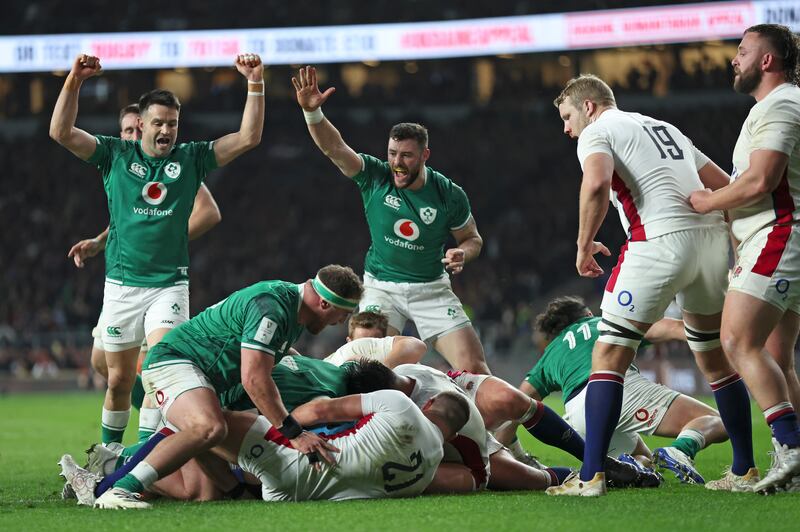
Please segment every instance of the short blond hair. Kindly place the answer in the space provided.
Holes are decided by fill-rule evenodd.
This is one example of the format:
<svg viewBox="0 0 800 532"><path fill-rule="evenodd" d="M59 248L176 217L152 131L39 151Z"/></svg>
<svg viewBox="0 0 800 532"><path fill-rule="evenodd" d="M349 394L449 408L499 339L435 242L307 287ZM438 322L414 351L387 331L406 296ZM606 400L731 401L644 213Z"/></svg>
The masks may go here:
<svg viewBox="0 0 800 532"><path fill-rule="evenodd" d="M612 89L600 78L592 74L581 74L581 75L568 81L566 85L554 102L556 109L569 98L571 103L577 107L585 100L589 100L598 105L616 107L616 101Z"/></svg>

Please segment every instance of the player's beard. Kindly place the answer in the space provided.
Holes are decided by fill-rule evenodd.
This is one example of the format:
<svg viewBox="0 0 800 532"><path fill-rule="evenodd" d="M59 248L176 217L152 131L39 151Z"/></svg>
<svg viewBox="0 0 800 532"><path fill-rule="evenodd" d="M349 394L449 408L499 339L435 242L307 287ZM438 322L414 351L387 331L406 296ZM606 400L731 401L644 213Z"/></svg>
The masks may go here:
<svg viewBox="0 0 800 532"><path fill-rule="evenodd" d="M397 189L405 189L409 187L415 183L419 179L421 171L422 165L421 163L414 168L409 168L405 177L407 181L400 184L398 184L397 180L398 179L394 178L394 183ZM393 171L394 174L394 168Z"/></svg>
<svg viewBox="0 0 800 532"><path fill-rule="evenodd" d="M734 78L733 85L734 90L743 94L752 94L760 84L763 76L761 70L756 67L754 67L746 71L740 69L738 73Z"/></svg>

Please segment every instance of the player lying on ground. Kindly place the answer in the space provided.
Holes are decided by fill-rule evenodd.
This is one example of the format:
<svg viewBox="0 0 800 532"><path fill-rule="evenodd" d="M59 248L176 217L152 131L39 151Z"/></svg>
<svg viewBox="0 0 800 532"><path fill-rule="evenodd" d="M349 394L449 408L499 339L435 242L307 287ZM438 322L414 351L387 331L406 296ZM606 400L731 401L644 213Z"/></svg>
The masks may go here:
<svg viewBox="0 0 800 532"><path fill-rule="evenodd" d="M254 476L261 482L262 498L267 501L332 500L413 496L421 493L432 481L443 455L443 443L453 437L466 421L469 415L467 401L461 393L442 393L431 398L420 411L406 396L393 390L384 390L373 393L311 402L296 409L293 413L298 423L309 426L327 422L355 421L355 427L329 437L339 449L336 468L321 468L307 460L265 417L246 412L225 412L228 435L213 451L227 462L238 463L242 470ZM110 476L93 489L77 489L82 504L92 504L100 508L149 508L150 504L116 485ZM96 477L71 464L65 473L74 483L79 477L84 486L93 486ZM65 463L72 459L65 454Z"/></svg>
<svg viewBox="0 0 800 532"><path fill-rule="evenodd" d="M481 413L470 398L471 417L469 421L459 434L461 440L450 442L453 448L445 451L445 461L463 464L462 475L459 482L441 487L441 491L462 492L480 489L483 485L494 490L541 490L560 483L569 473L569 467L533 467L516 460L505 448L486 431ZM436 393L447 391L464 392L452 379L442 372L421 364L406 364L398 366L393 370L384 365L362 363L348 370L347 389L364 393L377 389L388 387L402 391L419 406ZM651 487L661 484L657 474L634 463L628 465L609 457L609 480L617 487ZM382 340L362 338L351 342L379 347ZM561 418L553 414L564 429L562 433L571 431L576 438L581 439ZM483 476L491 470L487 483ZM375 358L383 358L378 353Z"/></svg>
<svg viewBox="0 0 800 532"><path fill-rule="evenodd" d="M584 444L582 437L554 412L539 401L534 400L501 379L490 376L457 371L447 373L475 404L487 429L493 431L508 423L522 424L534 437L547 444L561 449L580 460L583 456ZM419 362L425 354L424 350L405 349L399 352L391 348L401 337L387 337L387 320L383 315L371 312L362 312L352 316L349 323L348 342L325 360L338 364L365 358L379 361L392 369L402 363L414 364ZM631 470L620 465L618 461L609 459L609 466L614 470L610 475L610 484L619 487L631 485ZM535 468L542 467L534 457L527 455L517 441L515 457L522 462ZM658 476L645 472L634 485L647 486L659 484ZM493 475L499 484L498 476L493 474L496 468L492 465Z"/></svg>
<svg viewBox="0 0 800 532"><path fill-rule="evenodd" d="M157 480L175 471L190 459L201 456L225 438L227 428L217 395L241 383L257 407L292 442L293 446L309 455L309 460L322 458L333 463L330 452L337 449L315 435L304 430L286 411L271 375L275 363L280 361L304 329L315 335L329 325L342 322L356 306L362 290L360 281L351 269L336 265L323 267L314 279L298 285L281 281L260 282L237 292L171 331L163 341L149 351L143 366L142 377L146 392L156 399L167 422L180 430L174 436L156 446L146 461L140 462L120 486L138 494Z"/></svg>
<svg viewBox="0 0 800 532"><path fill-rule="evenodd" d="M648 460L654 459L657 464L674 472L682 482L703 483L705 479L695 470L693 461L697 452L710 444L727 441L727 434L717 411L701 402L643 378L635 367L631 367L626 374L621 416L611 440L609 454L630 453ZM581 298L568 296L554 299L536 319L536 326L543 339L543 355L519 387L528 396L540 400L555 391L563 391L566 409L565 419L583 435L585 431L585 387L591 372L592 350L597 338L599 317L594 317ZM685 340L683 324L680 320L664 319L654 324L645 335L645 340L655 343L673 340ZM677 437L672 443L651 453L641 438L640 434ZM509 427L497 436L501 442L511 437L517 427Z"/></svg>

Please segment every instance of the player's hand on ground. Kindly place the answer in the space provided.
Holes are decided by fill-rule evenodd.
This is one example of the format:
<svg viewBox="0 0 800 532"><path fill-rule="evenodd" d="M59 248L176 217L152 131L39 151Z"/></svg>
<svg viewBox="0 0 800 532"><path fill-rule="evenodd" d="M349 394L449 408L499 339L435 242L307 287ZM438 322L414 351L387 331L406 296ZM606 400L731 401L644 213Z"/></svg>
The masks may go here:
<svg viewBox="0 0 800 532"><path fill-rule="evenodd" d="M441 261L445 266L446 269L454 274L460 273L463 269L465 262L465 250L458 248L452 248L447 250L444 257Z"/></svg>
<svg viewBox="0 0 800 532"><path fill-rule="evenodd" d="M80 81L83 81L99 73L102 68L98 57L85 54L81 54L76 57L71 70L71 74Z"/></svg>
<svg viewBox="0 0 800 532"><path fill-rule="evenodd" d="M332 453L340 452L340 449L330 444L318 435L308 431L303 431L297 438L290 440L293 447L300 452L308 456L309 460L316 469L321 468L319 458L332 465L336 463L336 460Z"/></svg>
<svg viewBox="0 0 800 532"><path fill-rule="evenodd" d="M603 269L599 266L593 256L597 253L601 253L606 256L610 256L610 252L606 246L599 242L593 241L589 247L583 249L579 248L577 254L576 265L579 275L586 277L596 278L604 273Z"/></svg>
<svg viewBox="0 0 800 532"><path fill-rule="evenodd" d="M299 69L297 77L292 77L292 83L296 91L296 95L298 103L305 111L312 112L318 108L337 90L333 87L328 88L325 92L320 92L317 80L315 67L308 66Z"/></svg>
<svg viewBox="0 0 800 532"><path fill-rule="evenodd" d="M692 193L689 198L689 202L692 208L697 212L701 214L705 214L711 211L710 204L710 198L712 193L711 189L706 189L702 190L699 190Z"/></svg>
<svg viewBox="0 0 800 532"><path fill-rule="evenodd" d="M263 81L263 64L259 55L250 53L236 55L235 66L238 72L239 72L251 82L259 82Z"/></svg>
<svg viewBox="0 0 800 532"><path fill-rule="evenodd" d="M86 239L78 242L71 247L68 253L68 258L72 258L76 267L83 268L85 264L85 260L98 254L102 249L98 240L94 239Z"/></svg>

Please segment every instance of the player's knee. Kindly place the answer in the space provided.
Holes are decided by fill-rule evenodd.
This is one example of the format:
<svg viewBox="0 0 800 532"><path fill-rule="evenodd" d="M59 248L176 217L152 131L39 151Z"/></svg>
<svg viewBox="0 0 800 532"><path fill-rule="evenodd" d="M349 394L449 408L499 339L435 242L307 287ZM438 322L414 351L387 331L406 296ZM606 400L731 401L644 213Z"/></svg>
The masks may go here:
<svg viewBox="0 0 800 532"><path fill-rule="evenodd" d="M521 392L510 387L501 387L496 394L496 400L497 410L503 413L502 419L518 419L524 416L526 413L536 401L526 396Z"/></svg>
<svg viewBox="0 0 800 532"><path fill-rule="evenodd" d="M119 368L108 368L108 375L107 379L108 383L108 388L113 391L126 392L124 391L130 392L134 385L136 377L136 373L122 370Z"/></svg>
<svg viewBox="0 0 800 532"><path fill-rule="evenodd" d="M201 445L205 448L212 447L222 442L228 434L228 427L223 419L215 420L209 419L196 425L194 429L194 432Z"/></svg>
<svg viewBox="0 0 800 532"><path fill-rule="evenodd" d="M643 338L643 333L632 323L628 320L622 317L604 313L600 322L597 327L599 334L598 342L629 348L635 351L637 350Z"/></svg>
<svg viewBox="0 0 800 532"><path fill-rule="evenodd" d="M691 327L684 324L684 327L688 345L693 352L700 353L711 351L721 347L720 333L720 329L704 330Z"/></svg>

